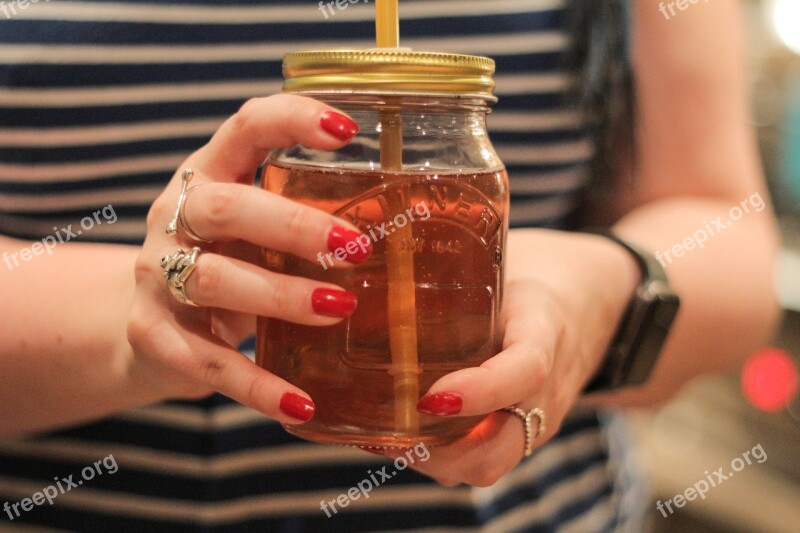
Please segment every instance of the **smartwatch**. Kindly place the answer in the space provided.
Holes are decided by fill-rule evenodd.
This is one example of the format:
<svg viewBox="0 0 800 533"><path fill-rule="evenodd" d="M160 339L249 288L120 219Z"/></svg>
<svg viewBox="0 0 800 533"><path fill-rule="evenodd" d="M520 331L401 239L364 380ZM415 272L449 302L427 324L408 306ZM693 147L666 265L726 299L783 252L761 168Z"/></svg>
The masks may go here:
<svg viewBox="0 0 800 533"><path fill-rule="evenodd" d="M635 257L642 274L642 281L635 291L619 325L602 363L596 374L584 389L584 393L600 392L644 383L650 376L669 333L680 306L680 298L671 288L664 268L652 253L624 240L607 230L590 230L589 233L605 237L623 247Z"/></svg>

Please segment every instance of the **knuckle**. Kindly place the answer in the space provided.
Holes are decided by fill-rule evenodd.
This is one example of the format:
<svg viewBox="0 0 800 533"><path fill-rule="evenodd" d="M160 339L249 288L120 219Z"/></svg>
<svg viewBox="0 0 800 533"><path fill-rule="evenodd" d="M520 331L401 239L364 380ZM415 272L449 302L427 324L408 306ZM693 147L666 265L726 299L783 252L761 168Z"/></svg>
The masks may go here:
<svg viewBox="0 0 800 533"><path fill-rule="evenodd" d="M134 275L136 283L139 284L151 279L155 276L161 274L162 270L154 261L145 260L145 258L140 255L137 259L134 265Z"/></svg>
<svg viewBox="0 0 800 533"><path fill-rule="evenodd" d="M250 122L250 120L254 112L255 107L257 107L259 99L257 98L248 99L231 118L231 124L233 128L239 131L246 131Z"/></svg>
<svg viewBox="0 0 800 533"><path fill-rule="evenodd" d="M148 228L154 228L164 223L163 221L167 219L169 215L168 212L168 208L166 200L163 194L152 203L146 218L146 224Z"/></svg>
<svg viewBox="0 0 800 533"><path fill-rule="evenodd" d="M216 260L215 258L205 257L202 261L198 263L197 267L190 279L194 278L194 286L197 294L193 296L206 301L215 299L220 293L222 286L226 268L224 262Z"/></svg>
<svg viewBox="0 0 800 533"><path fill-rule="evenodd" d="M223 359L211 356L208 356L199 358L198 363L197 375L202 382L213 389L217 390L222 381L222 377L226 369L226 365Z"/></svg>
<svg viewBox="0 0 800 533"><path fill-rule="evenodd" d="M204 211L207 222L210 226L217 227L227 227L235 217L236 213L235 205L239 204L243 192L243 188L228 184L214 184L214 186L209 185L210 191Z"/></svg>
<svg viewBox="0 0 800 533"><path fill-rule="evenodd" d="M296 307L294 304L294 299L290 297L292 285L289 279L284 277L275 277L272 281L270 290L265 301L270 316L285 315Z"/></svg>
<svg viewBox="0 0 800 533"><path fill-rule="evenodd" d="M170 347L169 353L164 359L168 366L179 373L183 377L193 379L197 376L197 372L198 358L194 352L188 344L182 343L182 344Z"/></svg>
<svg viewBox="0 0 800 533"><path fill-rule="evenodd" d="M307 119L316 118L317 112L317 105L316 101L308 101L308 99L302 98L289 98L284 102L282 103L286 108L288 112L288 116L299 119Z"/></svg>
<svg viewBox="0 0 800 533"><path fill-rule="evenodd" d="M262 375L256 375L252 380L248 389L246 400L248 405L254 407L260 406L264 403L263 400L268 393L269 383L267 379ZM273 414L275 410L270 406L271 407L265 410Z"/></svg>
<svg viewBox="0 0 800 533"><path fill-rule="evenodd" d="M135 303L129 316L126 331L127 339L133 349L138 352L142 352L153 330L157 325L159 321L153 320L153 313L148 313L144 310L142 305Z"/></svg>
<svg viewBox="0 0 800 533"><path fill-rule="evenodd" d="M529 394L533 394L537 392L546 381L549 375L549 366L547 362L547 356L542 347L532 341L525 344L526 357L528 360L529 375L525 382L527 385Z"/></svg>
<svg viewBox="0 0 800 533"><path fill-rule="evenodd" d="M527 382L529 385L529 393L534 394L539 391L547 380L549 375L549 372L545 363L540 358L536 358L532 363L531 374L531 379Z"/></svg>
<svg viewBox="0 0 800 533"><path fill-rule="evenodd" d="M308 233L308 229L311 225L312 221L312 216L309 208L298 204L292 204L287 214L286 223L286 233L291 242L299 242L302 237Z"/></svg>
<svg viewBox="0 0 800 533"><path fill-rule="evenodd" d="M485 402L489 405L495 406L508 404L505 399L508 395L508 390L495 381L492 381L486 384L485 397Z"/></svg>

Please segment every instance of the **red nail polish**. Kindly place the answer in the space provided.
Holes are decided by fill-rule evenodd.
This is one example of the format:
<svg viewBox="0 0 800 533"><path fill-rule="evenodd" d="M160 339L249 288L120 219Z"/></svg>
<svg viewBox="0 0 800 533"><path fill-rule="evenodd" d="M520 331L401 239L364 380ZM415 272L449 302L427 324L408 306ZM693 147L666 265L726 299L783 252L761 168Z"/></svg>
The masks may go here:
<svg viewBox="0 0 800 533"><path fill-rule="evenodd" d="M357 306L357 297L351 293L344 291L328 289L316 289L312 294L312 305L314 312L320 315L338 318L346 318L353 314Z"/></svg>
<svg viewBox="0 0 800 533"><path fill-rule="evenodd" d="M329 251L333 253L337 260L343 260L355 264L360 264L366 261L371 255L373 248L372 240L367 235L356 232L340 226L334 226L330 232L328 238L327 243Z"/></svg>
<svg viewBox="0 0 800 533"><path fill-rule="evenodd" d="M358 124L348 117L338 113L330 111L326 111L321 116L320 122L323 129L330 134L342 141L346 141L352 139L358 133L359 129Z"/></svg>
<svg viewBox="0 0 800 533"><path fill-rule="evenodd" d="M424 396L417 404L417 410L422 413L438 416L446 416L458 414L461 410L463 406L463 400L460 394L453 393L432 393Z"/></svg>
<svg viewBox="0 0 800 533"><path fill-rule="evenodd" d="M313 417L315 410L315 405L311 400L294 393L285 393L282 397L279 405L280 409L283 413L301 421L305 422L309 420Z"/></svg>

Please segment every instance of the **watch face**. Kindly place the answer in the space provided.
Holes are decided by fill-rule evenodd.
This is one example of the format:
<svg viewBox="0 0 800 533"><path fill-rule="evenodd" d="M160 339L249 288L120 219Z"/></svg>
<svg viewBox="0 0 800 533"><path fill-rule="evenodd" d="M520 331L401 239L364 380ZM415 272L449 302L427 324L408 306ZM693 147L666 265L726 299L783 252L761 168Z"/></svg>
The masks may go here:
<svg viewBox="0 0 800 533"><path fill-rule="evenodd" d="M644 305L640 310L643 314L641 325L634 340L631 344L625 375L625 384L639 384L645 382L649 377L667 338L679 308L679 298L671 292L665 295L659 295L653 300Z"/></svg>

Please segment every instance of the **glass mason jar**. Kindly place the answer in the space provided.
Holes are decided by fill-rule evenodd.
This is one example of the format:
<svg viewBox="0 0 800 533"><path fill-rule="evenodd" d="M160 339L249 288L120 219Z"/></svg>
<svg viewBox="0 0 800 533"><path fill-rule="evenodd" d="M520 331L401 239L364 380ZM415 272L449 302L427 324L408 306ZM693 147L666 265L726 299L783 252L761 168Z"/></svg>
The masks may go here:
<svg viewBox="0 0 800 533"><path fill-rule="evenodd" d="M264 189L343 218L362 230L361 242L373 244L373 253L364 264L333 269L332 253L321 251L316 262L264 249L265 267L278 272L336 284L358 296L358 308L351 317L331 327L311 327L269 318L258 319L257 364L308 392L317 407L313 418L305 424L285 427L296 436L319 442L380 447L447 444L464 436L485 417L441 417L418 413L416 403L435 381L450 372L481 364L499 352L501 344L500 318L509 197L507 174L488 137L485 122L493 96L494 61L482 57L388 49L362 51L324 51L289 54L284 61L285 91L317 98L348 113L360 126L360 133L345 147L331 153L299 146L274 151L268 158L262 181Z"/></svg>

